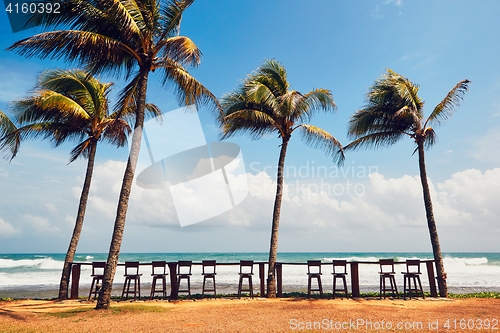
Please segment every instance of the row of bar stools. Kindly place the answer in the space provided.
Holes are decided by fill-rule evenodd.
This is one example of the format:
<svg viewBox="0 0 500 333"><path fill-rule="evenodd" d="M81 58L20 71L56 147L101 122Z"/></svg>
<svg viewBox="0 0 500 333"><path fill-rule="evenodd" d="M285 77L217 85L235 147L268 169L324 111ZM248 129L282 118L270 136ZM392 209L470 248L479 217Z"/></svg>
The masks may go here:
<svg viewBox="0 0 500 333"><path fill-rule="evenodd" d="M333 260L333 298L335 298L337 292L341 292L345 294L345 297L348 297L347 284L346 278L347 272L347 260ZM321 297L323 295L323 291L321 277L322 274L321 269L322 265L321 260L308 260L307 265L308 263L308 298L310 298L312 291L319 291ZM337 280L341 280L339 281L342 282L342 286L337 287ZM312 285L315 278L317 287L314 289Z"/></svg>
<svg viewBox="0 0 500 333"><path fill-rule="evenodd" d="M216 284L215 280L216 270L216 260L202 260L202 272L203 278L202 295L203 298L206 292L213 292L216 298ZM192 275L191 271L192 269L192 261L178 261L177 268L177 276L178 292L187 292L189 297L191 296L190 289L190 278ZM182 281L184 281L184 289L181 288Z"/></svg>
<svg viewBox="0 0 500 333"><path fill-rule="evenodd" d="M421 282L420 275L421 274L420 267L420 260L416 259L411 260L407 260L406 263L407 272L402 272L404 280L404 299L406 299L408 293L410 298L412 298L412 292L416 295L421 294L422 298L425 298ZM413 287L411 286L413 281ZM417 285L418 282L418 287Z"/></svg>
<svg viewBox="0 0 500 333"><path fill-rule="evenodd" d="M406 272L402 272L404 280L404 287L403 292L404 298L405 300L408 294L411 299L414 293L417 297L418 293L425 299L420 277L420 260L416 259L410 259L406 261ZM389 294L393 297L399 297L399 296L395 279L394 260L392 259L379 259L380 271L379 273L380 277L380 298L385 297ZM386 285L388 281L390 285ZM411 286L413 281L413 287Z"/></svg>

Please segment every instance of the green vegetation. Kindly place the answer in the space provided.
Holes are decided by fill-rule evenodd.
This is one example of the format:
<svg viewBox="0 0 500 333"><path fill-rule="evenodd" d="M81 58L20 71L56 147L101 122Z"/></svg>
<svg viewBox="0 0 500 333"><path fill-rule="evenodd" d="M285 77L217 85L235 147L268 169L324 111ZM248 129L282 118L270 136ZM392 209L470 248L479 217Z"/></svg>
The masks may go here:
<svg viewBox="0 0 500 333"><path fill-rule="evenodd" d="M461 294L449 293L448 296L450 298L462 299L473 298L481 298L496 299L500 299L500 292L480 292L476 293L469 293Z"/></svg>

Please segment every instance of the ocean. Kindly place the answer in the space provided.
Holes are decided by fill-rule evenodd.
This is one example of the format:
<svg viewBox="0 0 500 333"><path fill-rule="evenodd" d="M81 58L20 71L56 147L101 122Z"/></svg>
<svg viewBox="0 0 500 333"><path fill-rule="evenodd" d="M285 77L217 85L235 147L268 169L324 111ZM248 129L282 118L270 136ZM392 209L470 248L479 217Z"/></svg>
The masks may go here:
<svg viewBox="0 0 500 333"><path fill-rule="evenodd" d="M0 254L0 298L53 298L57 297L61 271L65 254ZM491 291L500 292L500 253L444 253L444 263L447 274L449 291L453 293L462 293ZM344 259L350 261L365 261L376 262L382 258L394 258L397 262L412 258L427 260L432 259L432 253L279 253L278 261L283 263L283 292L302 291L307 291L307 265L286 265L286 263L304 263L315 258L327 263L335 259ZM203 260L217 260L217 263L236 263L240 260L268 261L268 253L121 253L119 262L138 261L145 263L157 260L175 261L182 260L191 260L195 263L199 263ZM222 266L217 267L217 285L218 293L236 293L238 282L238 266ZM359 264L360 292L378 291L378 265ZM82 265L80 284L80 296L87 295L91 281L91 265ZM106 261L107 254L80 253L75 256L75 262L90 263L94 261ZM201 293L202 278L200 265L194 265L192 273L192 293ZM148 295L151 281L150 266L141 266L143 295ZM323 265L323 288L327 291L332 288L331 265ZM113 294L119 296L123 283L123 267L119 267L115 276ZM428 292L428 282L424 264L422 266L422 282ZM255 266L254 287L258 291L258 270ZM396 273L405 270L405 265L396 265ZM397 284L402 286L402 274L397 273ZM348 287L350 291L350 282L348 277Z"/></svg>

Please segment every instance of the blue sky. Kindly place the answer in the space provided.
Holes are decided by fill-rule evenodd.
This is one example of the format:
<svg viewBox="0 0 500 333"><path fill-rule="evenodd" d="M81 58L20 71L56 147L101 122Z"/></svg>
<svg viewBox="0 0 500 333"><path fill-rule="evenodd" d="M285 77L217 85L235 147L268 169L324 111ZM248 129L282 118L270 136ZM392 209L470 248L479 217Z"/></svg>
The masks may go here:
<svg viewBox="0 0 500 333"><path fill-rule="evenodd" d="M266 59L275 58L285 66L293 89L304 93L319 87L331 90L338 107L336 115L317 113L310 123L323 127L347 145L346 125L351 114L363 106L365 93L377 77L390 68L420 85L420 95L425 101L427 115L455 84L464 78L473 81L464 101L450 121L437 129L439 143L426 154L428 172L432 185L435 213L443 251L500 251L497 241L500 235L498 192L500 181L500 73L499 1L419 1L397 0L333 1L198 0L185 12L180 33L191 38L203 52L202 65L190 72L219 97L235 88L242 79ZM298 136L292 138L286 162L290 168L286 180L288 190L283 202L279 251L430 251L416 156L412 156L413 143L408 139L386 149L348 153L344 169L338 170L327 156L306 146ZM228 212L192 226L181 228L171 198L159 200L152 193L134 186L122 250L128 252L268 251L273 199L274 172L279 152L279 140L273 136L256 141L237 135L228 141L239 145L245 162L249 193L244 201ZM0 252L65 252L73 226L86 163L83 159L67 165L71 144L53 150L47 142L25 142L13 162L0 161ZM101 145L98 150L97 164L86 220L79 247L80 252L106 252L109 246L120 182L128 151ZM12 34L5 13L0 12L0 110L8 113L8 103L27 94L33 87L38 74L46 68L72 68L69 63L26 58L4 50L14 42L34 33L29 31ZM148 99L167 111L178 108L173 96L153 76L148 87ZM199 116L207 142L218 141L219 133L213 115L201 108ZM102 77L106 81L116 81L116 92L125 84L116 78ZM312 175L321 167L331 171L326 175Z"/></svg>

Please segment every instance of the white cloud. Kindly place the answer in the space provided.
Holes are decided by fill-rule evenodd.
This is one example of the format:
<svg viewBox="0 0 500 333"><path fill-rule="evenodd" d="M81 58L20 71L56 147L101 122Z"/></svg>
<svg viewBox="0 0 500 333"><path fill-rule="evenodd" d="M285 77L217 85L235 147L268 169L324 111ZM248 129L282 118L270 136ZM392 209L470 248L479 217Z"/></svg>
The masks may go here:
<svg viewBox="0 0 500 333"><path fill-rule="evenodd" d="M0 218L0 238L8 238L17 235L21 233L21 229L19 228L15 228L8 222Z"/></svg>
<svg viewBox="0 0 500 333"><path fill-rule="evenodd" d="M37 216L29 214L25 214L24 217L24 221L30 225L30 227L34 228L37 232L45 234L59 233L60 231L61 230L57 227L51 225L48 219L40 216Z"/></svg>

